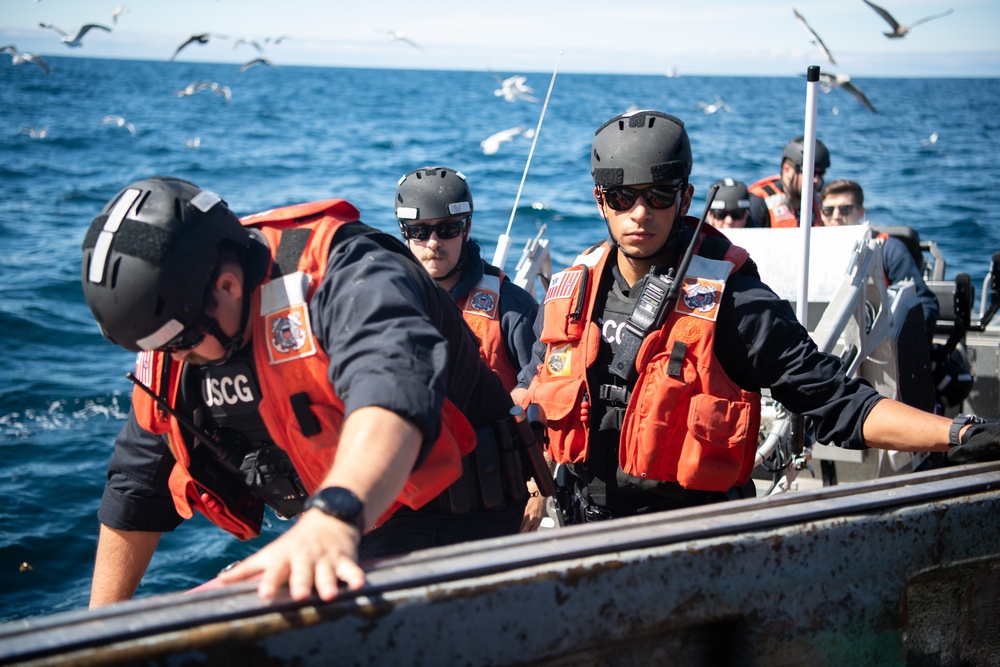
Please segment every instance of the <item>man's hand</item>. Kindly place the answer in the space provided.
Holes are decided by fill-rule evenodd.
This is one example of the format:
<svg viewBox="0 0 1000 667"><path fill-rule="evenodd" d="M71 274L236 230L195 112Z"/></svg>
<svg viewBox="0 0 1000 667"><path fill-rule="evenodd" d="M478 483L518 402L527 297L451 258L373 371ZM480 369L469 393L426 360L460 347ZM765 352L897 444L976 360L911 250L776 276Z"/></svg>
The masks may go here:
<svg viewBox="0 0 1000 667"><path fill-rule="evenodd" d="M528 499L525 509L520 529L521 533L533 532L537 530L540 525L542 519L545 515L546 498L538 493L534 483L530 482L528 486L530 491L535 494Z"/></svg>
<svg viewBox="0 0 1000 667"><path fill-rule="evenodd" d="M948 452L947 457L950 462L955 463L978 462L1000 460L1000 422L989 422L982 424L975 424L968 426L962 434L959 446L952 447Z"/></svg>
<svg viewBox="0 0 1000 667"><path fill-rule="evenodd" d="M344 582L350 590L359 590L365 583L364 571L357 565L357 549L360 537L356 528L314 509L303 513L292 528L252 556L242 561L232 569L219 575L218 579L224 584L249 579L258 574L262 575L258 589L259 596L266 600L273 600L280 587L287 582L291 597L299 601L307 599L315 589L321 599L328 602L337 596L339 582Z"/></svg>

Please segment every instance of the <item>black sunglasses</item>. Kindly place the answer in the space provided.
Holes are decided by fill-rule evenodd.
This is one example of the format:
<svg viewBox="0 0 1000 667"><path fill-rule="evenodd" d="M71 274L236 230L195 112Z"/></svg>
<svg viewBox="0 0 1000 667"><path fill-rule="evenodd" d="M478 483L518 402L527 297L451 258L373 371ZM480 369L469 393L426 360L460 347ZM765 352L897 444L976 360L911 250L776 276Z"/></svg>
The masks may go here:
<svg viewBox="0 0 1000 667"><path fill-rule="evenodd" d="M444 240L452 239L463 233L470 219L469 216L461 219L442 222L435 225L425 224L406 224L400 220L400 227L403 237L408 240L425 241L429 239L432 233L436 234L439 239Z"/></svg>
<svg viewBox="0 0 1000 667"><path fill-rule="evenodd" d="M829 206L824 206L820 208L823 215L829 217L834 215L835 209L842 216L849 216L856 206L853 204L841 204L843 205Z"/></svg>
<svg viewBox="0 0 1000 667"><path fill-rule="evenodd" d="M602 187L601 192L604 202L615 211L625 211L631 209L641 195L651 209L666 209L673 205L677 195L683 184L672 185L654 186L643 189L639 189L628 187Z"/></svg>
<svg viewBox="0 0 1000 667"><path fill-rule="evenodd" d="M725 219L728 216L735 220L741 220L747 217L748 213L748 209L737 209L735 210L709 210L712 216L721 220Z"/></svg>

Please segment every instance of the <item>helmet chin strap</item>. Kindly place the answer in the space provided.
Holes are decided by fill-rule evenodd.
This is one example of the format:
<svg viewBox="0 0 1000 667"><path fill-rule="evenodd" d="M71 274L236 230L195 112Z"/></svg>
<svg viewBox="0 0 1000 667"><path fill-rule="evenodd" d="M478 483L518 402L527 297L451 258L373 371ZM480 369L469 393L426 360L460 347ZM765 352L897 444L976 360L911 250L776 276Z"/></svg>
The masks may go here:
<svg viewBox="0 0 1000 667"><path fill-rule="evenodd" d="M216 366L225 364L244 344L243 336L249 320L251 298L243 298L240 328L235 336L228 336L221 328L217 319L211 317L205 328L206 333L216 338L224 349L223 356L205 363Z"/></svg>
<svg viewBox="0 0 1000 667"><path fill-rule="evenodd" d="M468 256L468 244L469 230L468 226L463 234L460 256L454 267L443 276L435 278L436 281L441 282L449 279L461 271L467 262Z"/></svg>

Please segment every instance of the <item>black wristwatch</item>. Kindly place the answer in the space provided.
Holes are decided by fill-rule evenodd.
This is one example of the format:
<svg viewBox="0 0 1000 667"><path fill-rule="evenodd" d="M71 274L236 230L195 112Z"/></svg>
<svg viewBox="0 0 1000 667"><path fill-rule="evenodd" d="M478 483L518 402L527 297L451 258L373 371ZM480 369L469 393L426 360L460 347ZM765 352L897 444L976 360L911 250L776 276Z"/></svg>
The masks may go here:
<svg viewBox="0 0 1000 667"><path fill-rule="evenodd" d="M970 424L985 423L986 420L977 416L963 413L956 416L953 420L949 430L949 446L953 447L961 445L960 438L960 433L962 428Z"/></svg>
<svg viewBox="0 0 1000 667"><path fill-rule="evenodd" d="M319 490L305 502L305 510L316 508L328 515L355 527L363 534L365 529L364 520L364 505L355 493L343 487L328 487Z"/></svg>

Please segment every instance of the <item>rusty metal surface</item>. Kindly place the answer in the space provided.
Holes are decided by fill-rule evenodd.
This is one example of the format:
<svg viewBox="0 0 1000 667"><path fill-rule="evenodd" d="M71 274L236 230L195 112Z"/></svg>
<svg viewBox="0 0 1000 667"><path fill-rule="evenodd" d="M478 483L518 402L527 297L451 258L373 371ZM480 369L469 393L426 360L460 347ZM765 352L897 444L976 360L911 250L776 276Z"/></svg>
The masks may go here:
<svg viewBox="0 0 1000 667"><path fill-rule="evenodd" d="M74 612L0 625L0 662L55 665L156 664L171 665L374 664L565 665L649 664L666 661L694 665L757 664L779 665L905 664L907 656L949 657L934 664L972 664L991 647L972 621L943 634L932 621L907 607L907 597L924 600L940 590L968 592L950 603L967 619L983 618L1000 568L1000 464L981 464L869 482L437 549L373 565L364 595L349 594L328 605L283 602L265 607L247 585L189 595L158 596L90 612Z"/></svg>

